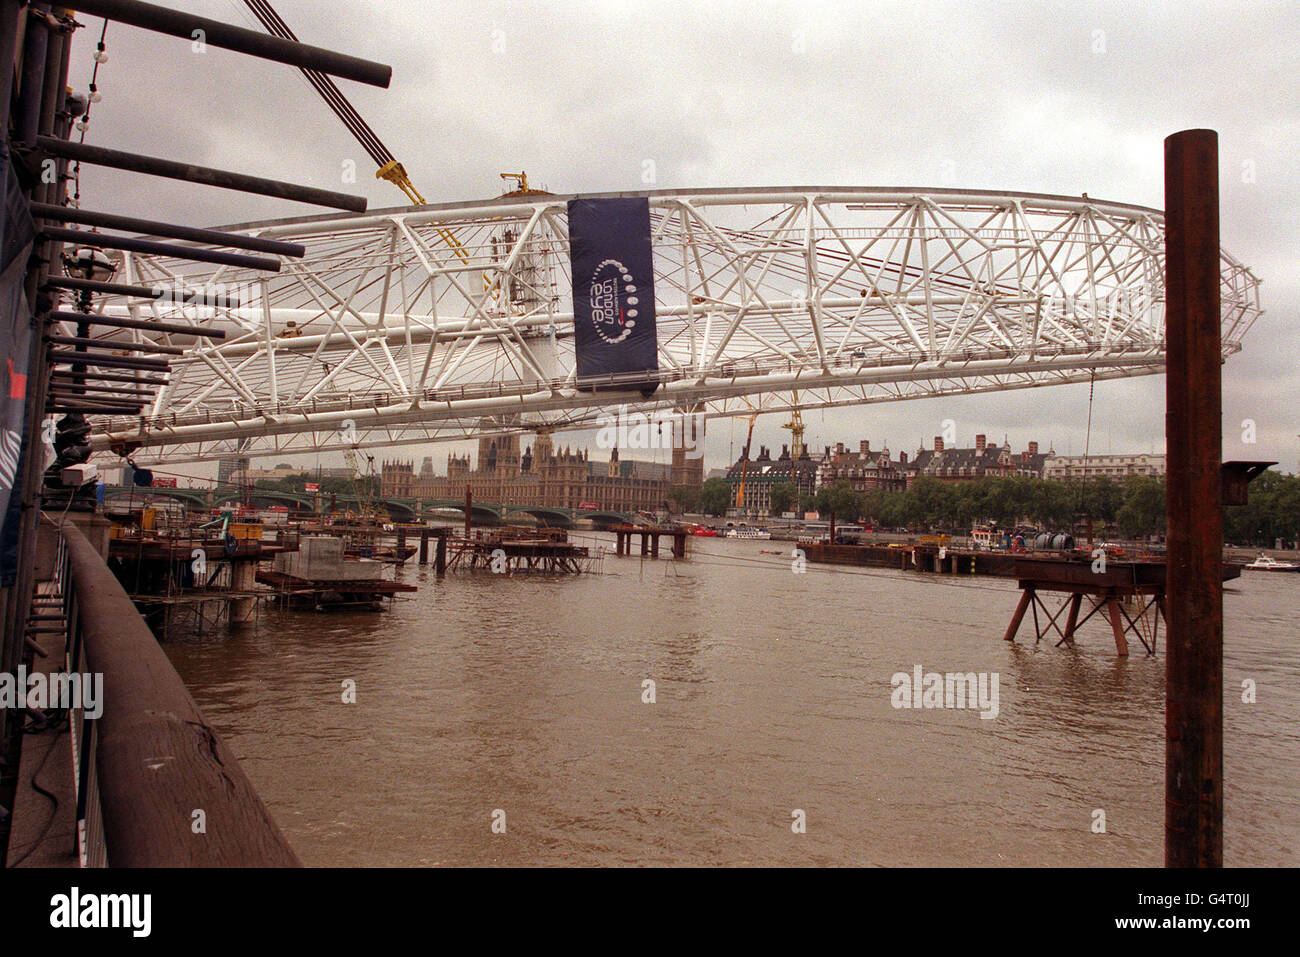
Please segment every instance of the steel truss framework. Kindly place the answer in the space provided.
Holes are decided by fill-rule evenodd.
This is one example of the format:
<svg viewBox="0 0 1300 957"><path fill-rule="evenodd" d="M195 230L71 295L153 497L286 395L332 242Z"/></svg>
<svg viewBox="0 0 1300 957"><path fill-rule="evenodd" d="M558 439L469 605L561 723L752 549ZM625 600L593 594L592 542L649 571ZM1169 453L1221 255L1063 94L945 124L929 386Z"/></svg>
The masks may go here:
<svg viewBox="0 0 1300 957"><path fill-rule="evenodd" d="M1164 360L1163 216L1158 210L1080 198L994 192L865 188L783 188L602 194L647 196L651 203L661 382L651 398L615 379L576 381L565 196L545 195L246 224L231 231L304 243L309 253L272 275L125 253L120 280L172 289L236 292L242 305L228 309L109 297L96 306L107 313L169 322L184 319L227 330L222 342L135 331L113 331L111 337L185 347L146 416L98 420L93 443L101 451L123 441L141 445L138 461L188 462L236 452L253 456L463 439L489 432L590 427L613 406L658 415L734 416L1029 387L1160 373ZM1233 355L1261 312L1257 277L1225 250L1222 259L1223 351Z"/></svg>

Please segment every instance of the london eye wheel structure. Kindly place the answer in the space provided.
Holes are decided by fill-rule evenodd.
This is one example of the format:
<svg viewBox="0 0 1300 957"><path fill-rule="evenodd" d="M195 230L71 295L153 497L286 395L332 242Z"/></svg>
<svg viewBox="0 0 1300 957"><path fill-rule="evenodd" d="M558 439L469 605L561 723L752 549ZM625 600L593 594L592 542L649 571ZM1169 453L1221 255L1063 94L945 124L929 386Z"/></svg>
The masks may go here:
<svg viewBox="0 0 1300 957"><path fill-rule="evenodd" d="M659 385L648 397L639 389L646 376L577 380L565 196L533 193L480 202L431 205L243 224L230 231L302 243L308 254L271 274L135 253L123 253L118 275L130 284L237 294L237 308L106 297L98 308L115 315L164 322L181 319L226 330L221 341L144 330L113 330L108 336L182 347L167 384L141 416L99 418L92 440L96 450L132 447L139 461L187 461L227 454L285 454L460 439L484 433L588 428L613 406L660 415L724 416L775 413L1145 375L1164 370L1164 218L1159 210L1080 197L913 188L738 188L613 194L647 196L652 213ZM1222 252L1222 352L1231 357L1261 313L1258 278L1227 251Z"/></svg>

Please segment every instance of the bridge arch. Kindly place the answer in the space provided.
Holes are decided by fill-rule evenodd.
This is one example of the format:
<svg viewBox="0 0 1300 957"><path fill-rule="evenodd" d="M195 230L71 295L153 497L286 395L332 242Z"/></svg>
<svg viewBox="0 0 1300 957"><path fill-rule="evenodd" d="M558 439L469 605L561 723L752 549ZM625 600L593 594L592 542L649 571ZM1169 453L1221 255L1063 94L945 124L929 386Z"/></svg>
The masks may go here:
<svg viewBox="0 0 1300 957"><path fill-rule="evenodd" d="M517 514L527 514L537 519L546 526L569 528L573 527L573 515L568 509L552 507L525 505L509 506L505 508L505 517Z"/></svg>

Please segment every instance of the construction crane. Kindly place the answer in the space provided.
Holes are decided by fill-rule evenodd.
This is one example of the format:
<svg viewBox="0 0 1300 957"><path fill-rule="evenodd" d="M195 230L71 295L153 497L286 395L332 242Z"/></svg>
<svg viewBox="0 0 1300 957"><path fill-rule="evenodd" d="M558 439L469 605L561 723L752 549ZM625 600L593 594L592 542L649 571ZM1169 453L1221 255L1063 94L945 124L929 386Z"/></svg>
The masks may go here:
<svg viewBox="0 0 1300 957"><path fill-rule="evenodd" d="M300 67L302 74L363 147L377 166L376 178L392 182L416 205L426 205L426 200L413 184L406 170L355 109L331 77L319 71ZM267 0L244 0L247 6L271 35L298 43L298 38ZM469 263L469 255L457 238L449 230L438 227L438 234L464 263Z"/></svg>
<svg viewBox="0 0 1300 957"><path fill-rule="evenodd" d="M744 497L753 431L758 414L754 413L747 417L749 422L747 436L742 455L742 470L736 498L736 506L738 510L744 508Z"/></svg>
<svg viewBox="0 0 1300 957"><path fill-rule="evenodd" d="M798 404L798 394L796 390L793 395L794 408L789 421L783 424L782 428L789 430L791 434L791 461L798 460L804 453L804 443L803 439L805 430Z"/></svg>
<svg viewBox="0 0 1300 957"><path fill-rule="evenodd" d="M501 173L500 178L508 180L514 180L516 184L516 189L505 193L506 196L549 195L545 189L533 189L529 187L526 172L518 173Z"/></svg>
<svg viewBox="0 0 1300 957"><path fill-rule="evenodd" d="M374 506L372 500L374 469L374 456L366 454L367 464L366 472L363 476L357 449L350 448L344 451L345 464L352 472L353 491L358 503L359 518L363 521L377 517L377 510Z"/></svg>

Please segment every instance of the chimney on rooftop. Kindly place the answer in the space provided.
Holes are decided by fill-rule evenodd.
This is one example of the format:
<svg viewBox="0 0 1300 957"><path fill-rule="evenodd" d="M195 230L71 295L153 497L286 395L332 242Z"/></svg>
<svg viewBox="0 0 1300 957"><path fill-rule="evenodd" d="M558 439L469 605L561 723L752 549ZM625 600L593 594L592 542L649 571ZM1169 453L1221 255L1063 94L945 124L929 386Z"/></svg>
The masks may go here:
<svg viewBox="0 0 1300 957"><path fill-rule="evenodd" d="M975 447L977 451L982 453L986 447L986 434L977 434L975 438Z"/></svg>
<svg viewBox="0 0 1300 957"><path fill-rule="evenodd" d="M844 446L843 442L836 442L836 455L843 455L844 451Z"/></svg>
<svg viewBox="0 0 1300 957"><path fill-rule="evenodd" d="M1037 455L1039 451L1039 445L1037 441L1032 441L1028 443L1028 452L1031 456L1033 455Z"/></svg>
<svg viewBox="0 0 1300 957"><path fill-rule="evenodd" d="M944 446L943 439L937 435L934 439L934 452L940 452L944 450Z"/></svg>
<svg viewBox="0 0 1300 957"><path fill-rule="evenodd" d="M861 440L860 445L860 454L864 456L868 455L870 452L870 445L869 440Z"/></svg>
<svg viewBox="0 0 1300 957"><path fill-rule="evenodd" d="M900 451L899 456L899 464L900 468L905 468L908 462L908 454L904 451Z"/></svg>

